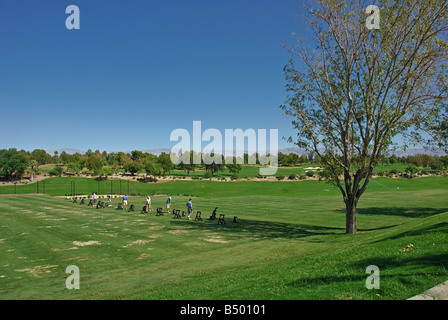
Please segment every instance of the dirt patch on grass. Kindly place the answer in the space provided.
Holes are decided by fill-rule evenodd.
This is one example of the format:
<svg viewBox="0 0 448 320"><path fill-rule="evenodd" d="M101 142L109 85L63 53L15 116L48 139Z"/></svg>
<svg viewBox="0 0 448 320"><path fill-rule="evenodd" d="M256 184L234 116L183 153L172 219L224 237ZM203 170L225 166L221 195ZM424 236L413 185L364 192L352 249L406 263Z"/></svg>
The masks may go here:
<svg viewBox="0 0 448 320"><path fill-rule="evenodd" d="M158 226L154 226L148 227L148 230L161 230L165 228L165 226L160 225Z"/></svg>
<svg viewBox="0 0 448 320"><path fill-rule="evenodd" d="M123 246L123 248L128 248L134 245L143 244L149 243L150 242L154 240L137 240L133 242L132 242L127 245Z"/></svg>
<svg viewBox="0 0 448 320"><path fill-rule="evenodd" d="M0 194L0 197L12 197L29 196L45 196L46 194L30 193L28 194Z"/></svg>
<svg viewBox="0 0 448 320"><path fill-rule="evenodd" d="M55 248L51 249L51 251L56 252L61 251L76 250L80 248L76 247L73 247L71 248L65 249L61 249Z"/></svg>
<svg viewBox="0 0 448 320"><path fill-rule="evenodd" d="M194 246L198 245L199 246L204 244L197 242L187 242L189 243L185 243L182 245L190 246Z"/></svg>
<svg viewBox="0 0 448 320"><path fill-rule="evenodd" d="M145 254L141 254L136 260L142 260L146 258L151 257L151 254L149 254L143 253Z"/></svg>
<svg viewBox="0 0 448 320"><path fill-rule="evenodd" d="M80 247L84 246L97 245L101 245L101 242L99 241L91 241L83 242L77 241L73 241L73 245L78 246L82 246Z"/></svg>
<svg viewBox="0 0 448 320"><path fill-rule="evenodd" d="M187 230L172 230L167 232L173 235L185 235L189 233L189 231Z"/></svg>
<svg viewBox="0 0 448 320"><path fill-rule="evenodd" d="M222 239L220 238L222 237L217 236L213 237L205 238L204 240L208 242L221 243L228 243L230 242Z"/></svg>
<svg viewBox="0 0 448 320"><path fill-rule="evenodd" d="M32 276L36 278L41 278L45 273L49 273L52 271L48 269L50 269L58 267L58 265L48 265L44 266L36 266L32 268L19 269L13 270L16 272L25 272Z"/></svg>

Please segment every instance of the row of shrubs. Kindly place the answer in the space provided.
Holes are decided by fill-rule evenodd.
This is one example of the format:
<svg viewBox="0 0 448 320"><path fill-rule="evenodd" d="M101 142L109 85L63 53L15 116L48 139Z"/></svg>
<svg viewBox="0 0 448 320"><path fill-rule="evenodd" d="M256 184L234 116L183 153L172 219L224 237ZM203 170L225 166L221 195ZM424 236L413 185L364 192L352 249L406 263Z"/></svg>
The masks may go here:
<svg viewBox="0 0 448 320"><path fill-rule="evenodd" d="M419 168L414 165L409 165L404 171L404 172L396 169L392 169L389 171L379 171L374 173L374 176L399 177L403 177L407 178L416 176L435 175L447 175L446 170L423 168L424 169ZM315 176L321 179L325 179L325 174L321 171L314 172L312 171L308 171L303 174L297 174L293 173L289 175L277 175L276 178L278 180L285 180L286 177L289 180L304 180ZM62 172L62 167L56 167L49 172L49 176L61 176ZM213 178L211 172L207 171L203 177L195 176L190 177L194 180L207 179ZM235 174L230 177L231 180L236 180L240 179L239 174ZM258 175L258 178L266 178L266 176ZM186 179L186 177L177 177L177 179ZM227 179L223 177L218 179L225 180Z"/></svg>
<svg viewBox="0 0 448 320"><path fill-rule="evenodd" d="M287 176L288 181L289 180L296 180L297 178L300 180L304 180L310 177L310 178L314 176L315 174L322 178L323 177L320 172L314 173L316 172L308 171L304 174L300 174L298 175L294 173L293 173ZM276 176L277 180L284 180L286 177L285 175L278 175Z"/></svg>
<svg viewBox="0 0 448 320"><path fill-rule="evenodd" d="M374 172L374 176L396 177L409 178L420 176L434 175L441 176L448 176L448 172L445 170L436 170L420 169L414 166L409 166L403 172L396 169L393 169L389 171L384 171ZM276 176L277 180L283 180L287 177L288 180L297 180L295 179L303 180L308 178L306 177L317 177L321 180L326 178L325 174L321 171L315 172L308 171L304 174L297 175L295 174L290 174L289 176L281 175Z"/></svg>

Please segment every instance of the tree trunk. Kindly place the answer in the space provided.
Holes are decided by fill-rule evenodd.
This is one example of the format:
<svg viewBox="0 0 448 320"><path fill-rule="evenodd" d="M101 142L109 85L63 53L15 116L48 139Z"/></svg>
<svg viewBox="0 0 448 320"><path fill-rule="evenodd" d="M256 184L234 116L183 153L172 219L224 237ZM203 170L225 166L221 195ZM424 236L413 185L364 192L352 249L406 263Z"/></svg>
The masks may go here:
<svg viewBox="0 0 448 320"><path fill-rule="evenodd" d="M349 234L355 234L357 233L356 220L356 211L358 199L354 196L347 198L346 205L346 233Z"/></svg>

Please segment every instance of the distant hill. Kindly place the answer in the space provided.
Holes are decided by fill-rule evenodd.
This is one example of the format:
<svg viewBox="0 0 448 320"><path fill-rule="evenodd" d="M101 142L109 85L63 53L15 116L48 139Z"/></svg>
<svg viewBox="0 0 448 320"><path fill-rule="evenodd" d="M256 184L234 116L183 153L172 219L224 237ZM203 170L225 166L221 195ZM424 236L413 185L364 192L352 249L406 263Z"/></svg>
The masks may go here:
<svg viewBox="0 0 448 320"><path fill-rule="evenodd" d="M164 152L168 154L170 154L171 149L167 148L162 148L164 149L156 149L144 150L141 152L153 154L157 156L158 156L162 153Z"/></svg>
<svg viewBox="0 0 448 320"><path fill-rule="evenodd" d="M67 154L72 155L77 153L81 154L85 154L85 151L79 150L80 149L64 148L60 148L62 149L52 150L45 150L47 153L53 156L56 151L57 151L59 155L63 152L65 151Z"/></svg>
<svg viewBox="0 0 448 320"><path fill-rule="evenodd" d="M427 154L433 156L443 156L447 154L441 149L436 149L438 150L433 149L417 148L410 148L406 150L402 150L390 151L389 153L390 155L394 154L398 157L404 157L411 156L419 154ZM289 147L291 148L287 148L279 150L280 153L287 154L294 153L300 155L306 154L310 153L301 148L295 147Z"/></svg>
<svg viewBox="0 0 448 320"><path fill-rule="evenodd" d="M401 150L397 150L389 153L392 154L390 155L394 154L398 157L404 157L411 156L419 154L427 154L433 156L444 156L447 154L441 149L433 150L435 149L430 150L423 148L412 148L414 149Z"/></svg>
<svg viewBox="0 0 448 320"><path fill-rule="evenodd" d="M390 154L394 154L398 157L405 157L414 155L419 154L426 154L430 155L443 156L447 154L441 149L433 150L422 148L414 148L412 149L391 151ZM81 154L85 154L85 151L77 149L69 148L63 148L55 150L45 150L48 154L53 155L56 150L59 155L64 151L70 155L77 153ZM290 147L288 148L280 149L279 152L286 154L294 153L298 155L307 155L309 152L304 149L296 147ZM170 153L171 149L167 148L160 148L158 149L152 149L142 150L142 152L146 152L158 156L164 152L168 154ZM123 151L126 153L131 153L131 151ZM110 151L107 152L110 153Z"/></svg>
<svg viewBox="0 0 448 320"><path fill-rule="evenodd" d="M301 155L307 155L309 152L304 149L296 147L289 147L291 148L286 148L278 150L280 152L278 153L289 154L291 153L296 154L300 156Z"/></svg>

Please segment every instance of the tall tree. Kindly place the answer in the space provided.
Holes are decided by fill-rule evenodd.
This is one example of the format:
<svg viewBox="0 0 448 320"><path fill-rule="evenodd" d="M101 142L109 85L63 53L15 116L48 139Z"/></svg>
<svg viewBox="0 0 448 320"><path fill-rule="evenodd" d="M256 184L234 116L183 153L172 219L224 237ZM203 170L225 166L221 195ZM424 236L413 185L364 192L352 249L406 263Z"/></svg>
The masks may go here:
<svg viewBox="0 0 448 320"><path fill-rule="evenodd" d="M31 181L33 181L34 177L38 172L38 167L39 165L37 160L33 159L29 161L30 175Z"/></svg>
<svg viewBox="0 0 448 320"><path fill-rule="evenodd" d="M41 149L36 149L32 151L30 158L32 160L36 160L38 163L38 165L43 165L51 162L51 157L45 150Z"/></svg>
<svg viewBox="0 0 448 320"><path fill-rule="evenodd" d="M128 163L124 166L124 170L131 173L134 177L135 173L137 173L142 169L142 165L136 161L131 161L133 162Z"/></svg>
<svg viewBox="0 0 448 320"><path fill-rule="evenodd" d="M171 160L170 155L165 153L161 153L158 158L157 161L158 165L159 164L162 171L162 175L165 176L166 172L168 172L174 168L174 165Z"/></svg>
<svg viewBox="0 0 448 320"><path fill-rule="evenodd" d="M95 173L93 174L98 174L103 166L104 165L103 161L99 156L95 155L91 155L88 159L86 164L88 169L93 171Z"/></svg>
<svg viewBox="0 0 448 320"><path fill-rule="evenodd" d="M352 234L357 232L356 221L356 210L359 199L366 189L379 160L385 153L397 135L406 136L421 129L422 118L429 122L437 118L437 110L434 106L447 99L447 94L442 85L447 75L447 44L445 39L448 28L448 0L427 0L377 1L380 12L379 29L371 29L366 23L373 12L366 11L369 3L362 0L315 0L316 7L307 9L304 23L308 26L313 36L312 40L305 43L299 36L295 45L289 47L292 58L284 70L288 82L287 89L290 94L282 107L285 113L293 118L292 124L297 131L297 139L289 138L299 146L314 152L329 173L331 181L340 189L346 208L346 233Z"/></svg>
<svg viewBox="0 0 448 320"><path fill-rule="evenodd" d="M184 170L187 171L187 176L189 176L190 171L195 171L197 165L193 162L195 151L193 150L191 151L185 151L181 158L181 161L178 166L180 170ZM184 163L182 160L185 159L189 159L189 161L185 161L188 163Z"/></svg>
<svg viewBox="0 0 448 320"><path fill-rule="evenodd" d="M240 164L238 164L236 157L232 157L231 163L227 163L229 162L226 158L226 166L229 171L230 172L234 175L240 174L239 173L242 169L242 165Z"/></svg>
<svg viewBox="0 0 448 320"><path fill-rule="evenodd" d="M7 150L6 149L0 150L0 175L4 176L8 180L21 178L28 166L28 158L25 152L21 151L17 151L15 148L11 148Z"/></svg>
<svg viewBox="0 0 448 320"><path fill-rule="evenodd" d="M206 171L210 171L211 175L213 176L215 172L222 171L224 171L224 160L219 161L215 161L212 159L215 159L215 155L213 152L209 154L204 154L203 157ZM222 159L223 156L221 154L220 158ZM219 162L221 163L216 163Z"/></svg>

